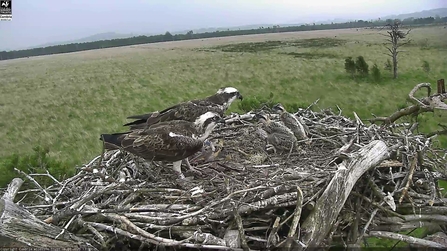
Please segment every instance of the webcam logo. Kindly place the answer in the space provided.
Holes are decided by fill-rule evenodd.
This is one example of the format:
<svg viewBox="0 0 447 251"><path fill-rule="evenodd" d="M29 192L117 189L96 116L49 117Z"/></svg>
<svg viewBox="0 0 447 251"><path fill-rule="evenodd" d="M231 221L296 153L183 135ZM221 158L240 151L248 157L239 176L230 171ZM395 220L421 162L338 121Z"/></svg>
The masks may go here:
<svg viewBox="0 0 447 251"><path fill-rule="evenodd" d="M0 0L0 21L8 21L12 20L12 0Z"/></svg>

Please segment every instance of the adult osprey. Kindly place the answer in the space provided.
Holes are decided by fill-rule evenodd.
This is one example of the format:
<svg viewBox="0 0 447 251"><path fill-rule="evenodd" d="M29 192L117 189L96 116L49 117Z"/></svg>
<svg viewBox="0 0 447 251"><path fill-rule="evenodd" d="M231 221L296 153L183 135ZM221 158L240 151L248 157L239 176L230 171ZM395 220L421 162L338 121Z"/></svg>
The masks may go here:
<svg viewBox="0 0 447 251"><path fill-rule="evenodd" d="M219 114L212 112L206 112L200 116L193 122L181 120L176 120L157 123L145 129L137 129L129 132L110 134L101 134L101 140L104 139L106 149L111 150L121 148L126 151L141 157L147 160L156 161L167 161L173 163L173 170L179 173L180 177L185 178L181 171L181 163L183 159L187 158L202 149L204 142L218 123L226 123Z"/></svg>
<svg viewBox="0 0 447 251"><path fill-rule="evenodd" d="M280 114L280 119L284 124L287 127L291 129L295 136L298 140L303 140L308 139L308 138L307 134L309 129L307 127L303 121L298 117L286 111L286 109L281 105L283 104L279 103L272 107L272 110Z"/></svg>
<svg viewBox="0 0 447 251"><path fill-rule="evenodd" d="M134 121L123 125L128 126L132 129L142 129L154 124L161 122L175 120L183 120L192 122L201 114L207 111L216 112L222 117L233 101L237 99L243 100L243 97L237 89L233 87L225 87L219 89L215 94L203 99L199 99L183 102L167 108L159 112L155 112L139 115L129 116L128 119L137 119Z"/></svg>
<svg viewBox="0 0 447 251"><path fill-rule="evenodd" d="M275 152L279 151L280 152L290 152L296 145L297 140L295 136L291 130L280 122L272 121L268 116L268 115L263 112L258 112L260 113L255 114L255 118L260 122L260 129L266 132L260 134L264 134L267 142L266 146L267 150L272 150Z"/></svg>

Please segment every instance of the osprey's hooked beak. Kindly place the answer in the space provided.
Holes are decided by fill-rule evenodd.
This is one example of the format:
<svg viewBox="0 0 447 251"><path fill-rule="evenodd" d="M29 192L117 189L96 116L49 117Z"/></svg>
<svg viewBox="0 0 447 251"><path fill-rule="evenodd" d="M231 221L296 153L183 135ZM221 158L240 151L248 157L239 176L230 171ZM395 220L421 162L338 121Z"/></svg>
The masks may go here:
<svg viewBox="0 0 447 251"><path fill-rule="evenodd" d="M243 100L243 96L238 92L237 97L239 99L242 101Z"/></svg>

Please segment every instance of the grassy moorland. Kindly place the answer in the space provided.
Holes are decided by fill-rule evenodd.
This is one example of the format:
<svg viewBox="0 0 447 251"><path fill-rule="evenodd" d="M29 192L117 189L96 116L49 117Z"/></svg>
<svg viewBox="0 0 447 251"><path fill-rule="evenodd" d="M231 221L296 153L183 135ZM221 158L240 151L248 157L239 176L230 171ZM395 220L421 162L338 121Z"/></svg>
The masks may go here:
<svg viewBox="0 0 447 251"><path fill-rule="evenodd" d="M233 86L239 89L245 98L243 102L236 101L230 111L241 111L271 97L274 102L281 101L289 108L306 106L320 98L317 108L340 107L345 115L350 116L355 110L362 119L370 118L372 113L382 117L406 105L406 96L414 85L421 82L431 82L434 88L437 78L447 78L447 30L442 27L416 28L409 35L413 41L399 57L400 74L398 80L392 80L390 72L383 69L387 58L383 44L385 39L377 30L363 29L317 31L244 36L173 42L106 49L4 61L0 61L0 139L0 160L1 186L8 182L13 164L17 164L17 158L12 158L13 154L24 155L31 154L36 146L49 148L48 158L58 163L57 173L72 173L75 165L81 165L100 153L102 145L98 139L100 133L127 130L122 125L126 120L126 116L160 109L181 101L210 95L222 86ZM376 62L382 73L382 80L376 83L369 78L355 80L346 74L344 68L344 59L349 56L355 58L363 55L370 67ZM446 121L447 113L438 112L420 116L421 131L434 130L439 122ZM427 73L422 69L423 60L429 63L431 70ZM44 160L34 160L37 164Z"/></svg>

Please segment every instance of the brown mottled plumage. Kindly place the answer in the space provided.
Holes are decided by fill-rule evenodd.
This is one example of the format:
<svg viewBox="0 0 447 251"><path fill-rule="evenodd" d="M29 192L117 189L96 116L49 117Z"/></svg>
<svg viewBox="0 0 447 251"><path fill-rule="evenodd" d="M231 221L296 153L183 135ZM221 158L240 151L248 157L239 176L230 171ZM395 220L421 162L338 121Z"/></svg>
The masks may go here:
<svg viewBox="0 0 447 251"><path fill-rule="evenodd" d="M296 144L296 139L292 137L289 135L281 133L272 133L267 136L267 150L269 150L272 148L274 152L285 153L289 152L295 148Z"/></svg>
<svg viewBox="0 0 447 251"><path fill-rule="evenodd" d="M280 114L280 119L284 124L287 127L291 129L297 139L300 140L308 139L307 132L308 134L308 129L307 127L300 118L286 111L284 107L283 107L281 103L279 103L274 106L271 108L275 111Z"/></svg>
<svg viewBox="0 0 447 251"><path fill-rule="evenodd" d="M262 129L265 130L268 134L275 133L279 133L283 134L288 135L293 138L295 138L294 134L293 133L289 128L282 124L282 123L270 120L269 116L263 112L260 112L255 115L255 117L260 123Z"/></svg>
<svg viewBox="0 0 447 251"><path fill-rule="evenodd" d="M166 121L177 120L184 120L192 122L201 114L207 111L215 112L222 116L234 100L238 98L242 100L243 98L237 89L230 87L226 87L224 88L220 88L215 94L203 99L199 99L183 102L167 108L154 115L154 113L150 113L139 115L129 116L128 119L137 119L134 121L123 125L126 126L130 126L131 129L142 129L153 124Z"/></svg>
<svg viewBox="0 0 447 251"><path fill-rule="evenodd" d="M218 123L225 123L218 113L206 112L197 118L195 122L176 120L157 123L145 129L138 129L124 133L108 134L102 134L101 136L104 140L106 148L110 150L122 148L124 150L148 160L157 161L166 161L173 162L173 169L180 174L182 178L184 177L181 171L181 161L199 151L203 146L204 141Z"/></svg>
<svg viewBox="0 0 447 251"><path fill-rule="evenodd" d="M270 149L271 146L275 152L286 152L291 151L292 147L296 147L297 140L295 136L291 130L281 123L275 121L271 121L267 114L260 112L255 115L255 118L259 120L260 124L261 134L265 134L262 131L265 131L267 144L267 149Z"/></svg>
<svg viewBox="0 0 447 251"><path fill-rule="evenodd" d="M149 126L162 122L177 120L182 120L192 122L198 117L203 114L209 111L217 113L221 116L224 116L221 108L215 105L205 106L198 105L190 101L188 101L161 112L156 112L149 114L145 115L140 119L130 123L125 124L124 126L130 126L130 129L143 129ZM133 116L135 118L139 116Z"/></svg>

